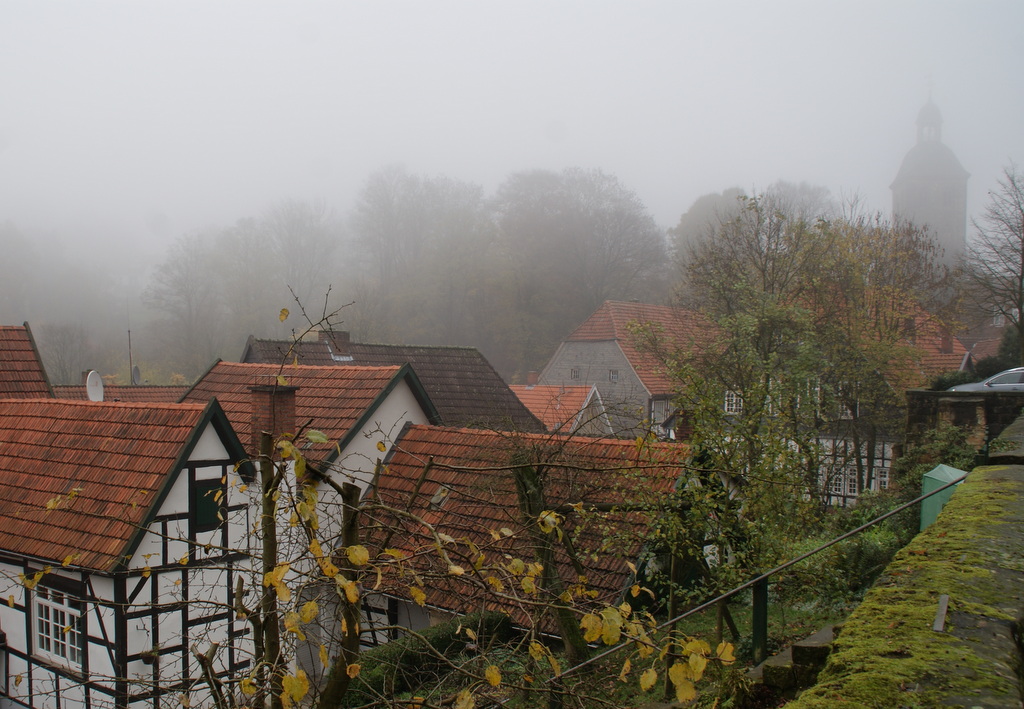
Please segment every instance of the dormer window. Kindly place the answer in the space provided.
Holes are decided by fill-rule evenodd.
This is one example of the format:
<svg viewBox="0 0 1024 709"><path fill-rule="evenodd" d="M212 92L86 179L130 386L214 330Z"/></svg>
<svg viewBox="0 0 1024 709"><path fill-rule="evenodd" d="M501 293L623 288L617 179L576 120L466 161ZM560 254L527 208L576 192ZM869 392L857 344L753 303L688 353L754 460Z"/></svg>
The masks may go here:
<svg viewBox="0 0 1024 709"><path fill-rule="evenodd" d="M580 370L577 366L570 369L570 380L580 380Z"/></svg>
<svg viewBox="0 0 1024 709"><path fill-rule="evenodd" d="M730 390L725 393L724 410L726 414L740 414L743 410L743 401L741 396L735 391Z"/></svg>
<svg viewBox="0 0 1024 709"><path fill-rule="evenodd" d="M619 370L615 369L609 369L609 381L614 383L619 381Z"/></svg>

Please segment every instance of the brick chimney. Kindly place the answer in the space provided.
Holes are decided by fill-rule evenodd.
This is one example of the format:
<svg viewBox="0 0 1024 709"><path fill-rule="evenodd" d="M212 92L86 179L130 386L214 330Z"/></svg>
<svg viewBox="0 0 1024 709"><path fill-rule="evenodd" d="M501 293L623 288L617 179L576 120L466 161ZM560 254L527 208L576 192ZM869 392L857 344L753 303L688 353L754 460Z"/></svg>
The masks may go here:
<svg viewBox="0 0 1024 709"><path fill-rule="evenodd" d="M270 432L275 438L284 433L294 433L296 426L295 399L298 387L275 385L257 385L250 388L252 395L251 442L253 451L258 453L262 432Z"/></svg>
<svg viewBox="0 0 1024 709"><path fill-rule="evenodd" d="M539 380L539 373L536 371L528 371L526 379L526 386L531 387L536 386Z"/></svg>

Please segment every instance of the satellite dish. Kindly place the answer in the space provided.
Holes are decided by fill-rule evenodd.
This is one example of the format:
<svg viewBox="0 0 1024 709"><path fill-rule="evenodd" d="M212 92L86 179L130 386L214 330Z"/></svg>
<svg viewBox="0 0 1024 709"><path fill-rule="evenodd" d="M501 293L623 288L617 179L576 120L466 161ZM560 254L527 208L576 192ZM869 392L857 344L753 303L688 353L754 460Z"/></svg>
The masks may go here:
<svg viewBox="0 0 1024 709"><path fill-rule="evenodd" d="M138 365L132 366L131 377L131 381L132 385L137 386L141 384L141 374Z"/></svg>
<svg viewBox="0 0 1024 709"><path fill-rule="evenodd" d="M96 402L102 402L104 398L104 388L101 376L94 370L89 370L86 381L86 391L88 400Z"/></svg>

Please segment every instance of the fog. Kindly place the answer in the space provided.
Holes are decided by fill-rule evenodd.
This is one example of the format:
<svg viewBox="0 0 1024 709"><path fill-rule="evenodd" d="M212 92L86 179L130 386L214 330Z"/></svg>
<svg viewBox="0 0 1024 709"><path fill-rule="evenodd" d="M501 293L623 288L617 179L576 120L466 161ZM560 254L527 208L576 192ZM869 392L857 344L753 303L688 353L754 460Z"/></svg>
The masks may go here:
<svg viewBox="0 0 1024 709"><path fill-rule="evenodd" d="M1006 163L1024 160L1024 35L1024 4L1016 0L980 1L692 2L302 2L47 2L0 0L0 218L36 242L120 270L117 278L144 282L144 272L181 235L259 215L283 200L320 200L339 217L347 215L369 174L396 163L413 173L477 183L489 194L510 174L529 169L599 168L635 191L661 228L672 227L698 196L735 186L754 191L780 179L826 186L836 198L858 195L868 209L890 211L889 185L916 138L914 119L929 95L943 112L944 139L970 173L969 211L977 213Z"/></svg>

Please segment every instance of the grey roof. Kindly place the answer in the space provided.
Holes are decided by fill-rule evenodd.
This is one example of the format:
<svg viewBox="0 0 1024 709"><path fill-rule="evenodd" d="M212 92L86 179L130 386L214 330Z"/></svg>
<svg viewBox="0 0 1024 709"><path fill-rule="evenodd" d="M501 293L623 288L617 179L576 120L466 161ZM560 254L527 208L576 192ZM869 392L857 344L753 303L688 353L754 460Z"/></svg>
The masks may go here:
<svg viewBox="0 0 1024 709"><path fill-rule="evenodd" d="M513 393L483 355L476 348L433 346L373 344L349 342L348 332L322 333L317 341L262 340L250 336L240 362L267 363L296 362L303 365L378 366L411 365L446 426L484 428L499 430L543 431L544 427Z"/></svg>

